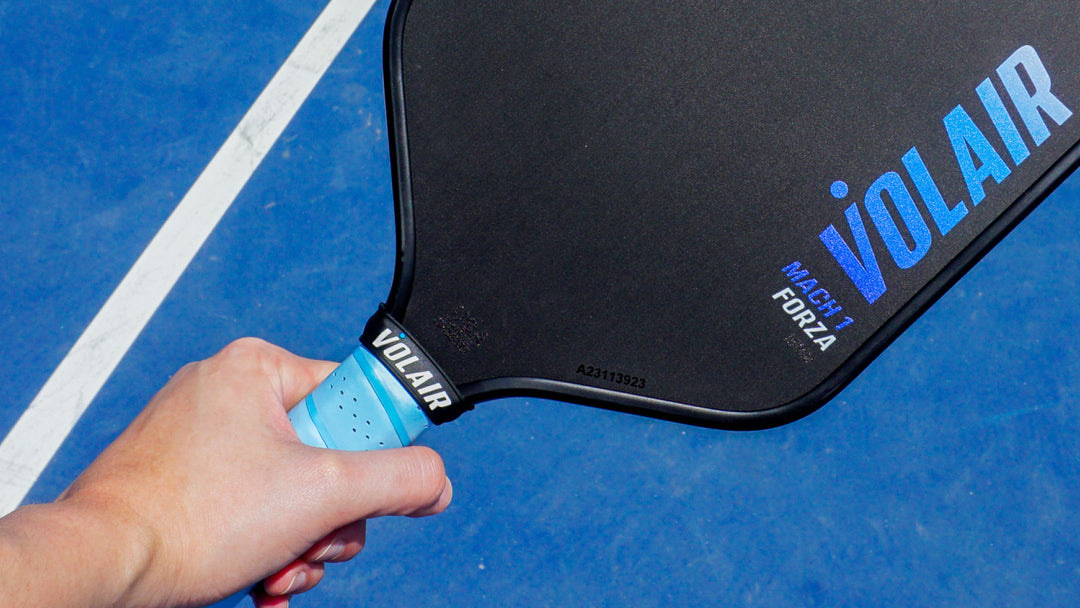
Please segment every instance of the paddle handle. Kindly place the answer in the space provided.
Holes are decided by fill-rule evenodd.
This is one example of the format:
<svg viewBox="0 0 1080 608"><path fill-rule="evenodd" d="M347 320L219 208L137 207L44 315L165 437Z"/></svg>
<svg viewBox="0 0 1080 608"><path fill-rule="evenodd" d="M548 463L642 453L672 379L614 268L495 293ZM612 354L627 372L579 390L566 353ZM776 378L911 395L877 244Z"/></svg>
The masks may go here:
<svg viewBox="0 0 1080 608"><path fill-rule="evenodd" d="M354 451L366 451L408 446L429 427L429 419L401 384L364 346L360 346L314 390L290 411L289 417L299 438L306 444L316 447ZM218 602L207 608L235 608L250 592L250 588Z"/></svg>
<svg viewBox="0 0 1080 608"><path fill-rule="evenodd" d="M429 427L429 420L413 398L393 375L364 346L360 346L310 394L290 411L289 417L301 441L311 446L353 451L365 451L408 446Z"/></svg>

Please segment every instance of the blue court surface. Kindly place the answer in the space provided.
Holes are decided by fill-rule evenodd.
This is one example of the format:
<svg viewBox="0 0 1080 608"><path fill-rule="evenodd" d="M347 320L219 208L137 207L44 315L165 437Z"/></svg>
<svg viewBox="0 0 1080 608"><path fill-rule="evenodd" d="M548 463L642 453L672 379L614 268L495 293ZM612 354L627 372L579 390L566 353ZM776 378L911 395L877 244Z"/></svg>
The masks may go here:
<svg viewBox="0 0 1080 608"><path fill-rule="evenodd" d="M435 519L381 519L369 525L369 547L352 563L330 567L326 581L295 606L1078 606L1080 597L1080 180L1072 177L834 401L810 418L760 433L710 430L550 401L515 399L487 403L420 439L443 455L456 490L453 506ZM35 398L319 15L325 0L193 0L179 4L142 0L0 1L0 325L5 357L0 369L0 433L6 435ZM235 337L257 335L306 356L342 360L351 350L364 323L389 290L393 261L393 216L381 79L381 37L387 2L378 1L285 129L99 391L88 396L88 408L30 490L27 501L50 501L113 439L180 365L211 355ZM0 464L25 476L18 461Z"/></svg>

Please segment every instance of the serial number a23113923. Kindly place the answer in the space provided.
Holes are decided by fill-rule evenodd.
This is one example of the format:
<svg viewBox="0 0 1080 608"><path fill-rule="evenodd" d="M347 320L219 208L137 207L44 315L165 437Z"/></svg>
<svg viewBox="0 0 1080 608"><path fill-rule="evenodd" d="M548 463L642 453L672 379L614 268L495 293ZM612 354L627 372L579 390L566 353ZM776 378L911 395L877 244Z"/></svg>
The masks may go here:
<svg viewBox="0 0 1080 608"><path fill-rule="evenodd" d="M590 377L628 386L632 388L645 388L646 384L646 379L641 377L631 375L620 372L616 372L601 368L582 364L577 369L576 373Z"/></svg>

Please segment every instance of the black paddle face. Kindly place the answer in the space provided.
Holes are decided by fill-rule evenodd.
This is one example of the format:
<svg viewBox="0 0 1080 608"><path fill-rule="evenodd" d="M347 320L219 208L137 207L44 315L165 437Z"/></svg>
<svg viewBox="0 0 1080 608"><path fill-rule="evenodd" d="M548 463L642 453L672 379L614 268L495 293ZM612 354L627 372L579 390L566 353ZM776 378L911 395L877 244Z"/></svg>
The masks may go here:
<svg viewBox="0 0 1080 608"><path fill-rule="evenodd" d="M1075 3L969 3L914 10L907 3L833 3L828 7L785 3L485 0L414 0L395 3L388 28L388 84L395 141L401 260L388 309L472 401L510 394L539 394L716 426L742 428L774 425L808 413L832 397L1044 196L1076 164L1080 120L1080 6Z"/></svg>

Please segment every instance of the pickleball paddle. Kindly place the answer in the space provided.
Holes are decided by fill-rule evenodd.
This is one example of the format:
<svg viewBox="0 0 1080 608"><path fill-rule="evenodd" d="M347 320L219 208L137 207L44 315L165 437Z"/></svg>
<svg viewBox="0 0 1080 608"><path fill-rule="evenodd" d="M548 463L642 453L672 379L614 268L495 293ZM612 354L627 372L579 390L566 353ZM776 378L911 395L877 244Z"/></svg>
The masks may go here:
<svg viewBox="0 0 1080 608"><path fill-rule="evenodd" d="M1080 6L1076 3L963 3L916 11L904 3L752 4L696 0L660 4L642 1L398 0L390 10L386 34L386 72L398 224L398 258L392 293L364 331L361 348L292 416L306 442L357 450L407 444L428 425L449 421L479 401L510 395L543 396L722 428L757 428L781 424L807 414L829 400L1038 203L1077 164L1080 130Z"/></svg>
<svg viewBox="0 0 1080 608"><path fill-rule="evenodd" d="M386 28L385 70L396 204L398 256L391 294L365 327L359 349L290 415L299 435L310 445L359 450L407 445L430 425L452 420L478 402L510 395L541 396L713 427L747 429L776 426L810 413L833 397L1048 194L1080 162L1080 4L1073 2L958 2L913 8L909 3L644 1L396 0Z"/></svg>

